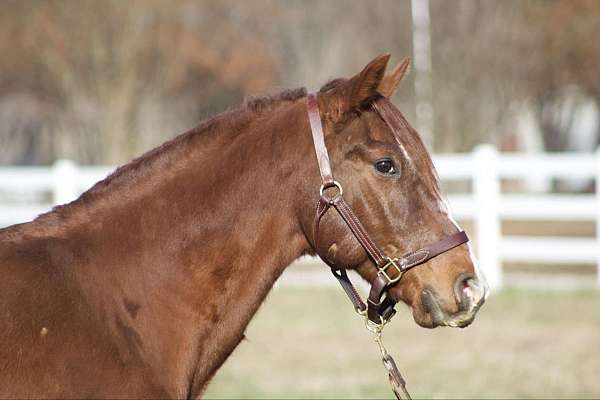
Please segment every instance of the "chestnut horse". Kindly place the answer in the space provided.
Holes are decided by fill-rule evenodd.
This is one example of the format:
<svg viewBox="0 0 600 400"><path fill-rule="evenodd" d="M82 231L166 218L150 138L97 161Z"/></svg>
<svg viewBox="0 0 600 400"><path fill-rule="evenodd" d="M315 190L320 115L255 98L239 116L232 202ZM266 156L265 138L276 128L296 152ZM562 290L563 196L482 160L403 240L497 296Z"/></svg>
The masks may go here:
<svg viewBox="0 0 600 400"><path fill-rule="evenodd" d="M59 206L31 222L0 229L0 397L96 398L101 397L199 397L210 379L242 339L246 327L278 277L292 261L305 254L325 254L328 260L341 268L354 269L367 281L375 279L377 269L348 228L334 212L323 217L317 249L312 236L312 225L320 180L307 113L306 90L299 89L249 101L243 106L210 119L121 168L70 204ZM375 240L389 253L401 254L436 241L459 230L447 211L430 157L417 134L407 127L401 131L399 141L369 105L375 98L388 102L408 67L406 61L385 76L388 54L376 58L354 77L332 81L321 89L317 98L330 157L337 180L344 185L345 198ZM387 294L411 307L415 322L427 328L441 325L464 326L471 322L484 297L468 244L463 244L408 272Z"/></svg>

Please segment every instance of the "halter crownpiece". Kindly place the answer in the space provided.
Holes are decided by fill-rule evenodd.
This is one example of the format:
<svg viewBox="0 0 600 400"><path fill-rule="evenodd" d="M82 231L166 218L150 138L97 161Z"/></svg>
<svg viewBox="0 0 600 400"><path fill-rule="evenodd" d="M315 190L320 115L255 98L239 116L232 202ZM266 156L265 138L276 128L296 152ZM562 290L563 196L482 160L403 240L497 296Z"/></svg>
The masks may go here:
<svg viewBox="0 0 600 400"><path fill-rule="evenodd" d="M367 328L376 335L375 340L378 344L382 354L382 361L388 372L388 376L396 397L400 399L403 395L411 399L405 387L405 383L393 359L386 351L381 340L381 333L384 326L395 314L395 300L389 295L384 296L391 287L398 283L406 271L424 263L468 241L468 237L463 230L430 245L400 257L390 257L383 253L373 240L343 197L343 189L341 184L334 180L328 152L325 145L324 134L316 94L308 94L307 99L307 107L313 141L322 182L319 192L319 198L313 228L313 247L321 259L330 267L333 274L338 280L358 313L364 317ZM338 267L319 252L318 248L320 223L323 217L332 207L336 210L374 263L378 271L372 284L366 305L351 282L345 269ZM373 107L386 124L393 130L388 116L381 112L380 107ZM325 191L330 188L336 193L329 197Z"/></svg>

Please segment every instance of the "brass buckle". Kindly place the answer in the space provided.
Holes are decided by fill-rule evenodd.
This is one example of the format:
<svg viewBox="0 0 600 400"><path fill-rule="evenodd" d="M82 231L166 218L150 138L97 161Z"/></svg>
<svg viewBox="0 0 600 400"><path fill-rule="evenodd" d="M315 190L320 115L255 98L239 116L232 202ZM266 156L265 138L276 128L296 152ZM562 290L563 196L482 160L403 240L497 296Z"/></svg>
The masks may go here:
<svg viewBox="0 0 600 400"><path fill-rule="evenodd" d="M395 263L400 259L387 257L388 262L382 267L378 268L378 275L383 276L387 282L386 286L398 282L401 278L403 274L402 268ZM391 278L386 271L390 266L394 267L398 273L398 276L395 278Z"/></svg>

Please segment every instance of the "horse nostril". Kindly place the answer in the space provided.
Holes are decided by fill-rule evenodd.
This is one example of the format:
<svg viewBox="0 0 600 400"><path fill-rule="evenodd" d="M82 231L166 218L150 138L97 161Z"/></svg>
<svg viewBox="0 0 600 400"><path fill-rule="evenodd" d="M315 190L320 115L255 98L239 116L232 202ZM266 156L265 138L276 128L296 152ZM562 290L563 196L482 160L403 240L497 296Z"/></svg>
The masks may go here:
<svg viewBox="0 0 600 400"><path fill-rule="evenodd" d="M436 300L431 290L427 288L422 290L421 295L421 302L428 313L432 313L431 312L435 307Z"/></svg>
<svg viewBox="0 0 600 400"><path fill-rule="evenodd" d="M484 294L483 289L478 280L478 279L471 274L461 274L457 280L454 288L455 296L461 310L468 310L476 303L478 303Z"/></svg>
<svg viewBox="0 0 600 400"><path fill-rule="evenodd" d="M445 314L440 307L437 297L432 289L426 288L421 291L421 302L426 312L430 315L433 326L439 326L445 318Z"/></svg>

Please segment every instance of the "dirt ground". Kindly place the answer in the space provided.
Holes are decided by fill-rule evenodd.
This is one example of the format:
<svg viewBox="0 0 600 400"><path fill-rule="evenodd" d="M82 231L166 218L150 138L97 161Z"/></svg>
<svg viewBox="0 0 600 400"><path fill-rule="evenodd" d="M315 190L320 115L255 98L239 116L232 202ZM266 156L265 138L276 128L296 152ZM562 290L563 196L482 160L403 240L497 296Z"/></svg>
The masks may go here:
<svg viewBox="0 0 600 400"><path fill-rule="evenodd" d="M428 331L415 325L406 307L399 307L399 312L384 334L384 340L408 382L408 387L414 398L600 398L600 292L591 290L565 292L506 290L491 295L474 323L466 329L442 328ZM392 398L376 346L339 288L304 288L276 287L249 327L246 339L219 372L206 393L206 398Z"/></svg>

